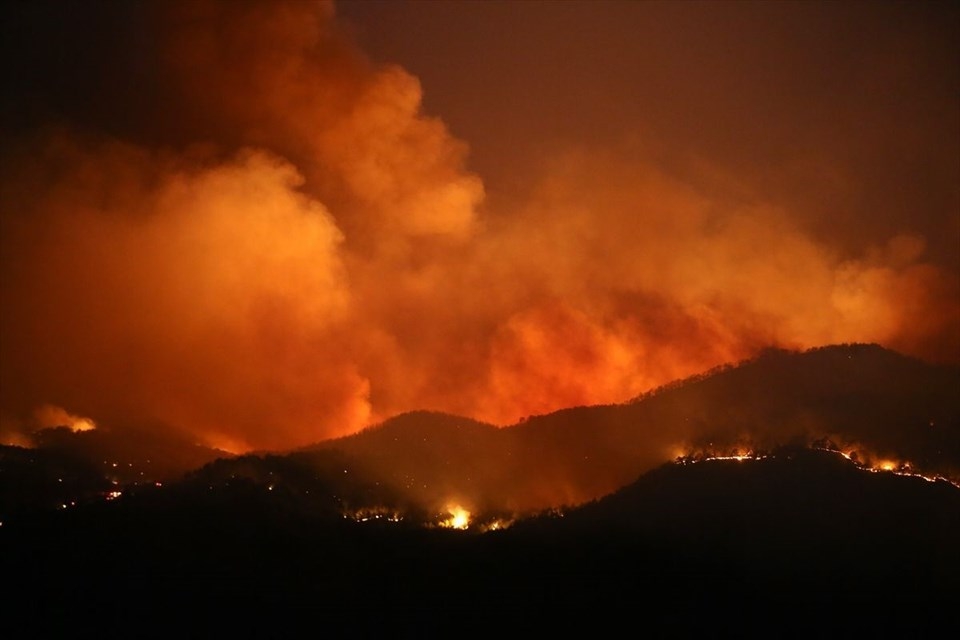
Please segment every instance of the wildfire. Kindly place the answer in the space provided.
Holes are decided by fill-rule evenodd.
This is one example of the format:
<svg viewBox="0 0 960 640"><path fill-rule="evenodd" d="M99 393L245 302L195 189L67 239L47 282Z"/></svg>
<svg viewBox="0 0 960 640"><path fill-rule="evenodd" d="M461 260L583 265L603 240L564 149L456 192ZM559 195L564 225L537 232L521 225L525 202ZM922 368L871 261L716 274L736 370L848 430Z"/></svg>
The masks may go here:
<svg viewBox="0 0 960 640"><path fill-rule="evenodd" d="M831 442L824 443L820 442L812 445L814 449L839 455L852 462L862 470L874 473L892 473L898 475L920 478L929 482L943 481L960 488L955 475L947 476L925 473L910 461L881 457L865 449L860 444L847 443L842 449Z"/></svg>
<svg viewBox="0 0 960 640"><path fill-rule="evenodd" d="M716 451L711 449L705 450L689 451L681 449L675 450L675 462L679 464L690 464L707 461L731 460L736 461L759 460L769 457L767 454L755 451L751 448L737 447L731 449L722 451Z"/></svg>
<svg viewBox="0 0 960 640"><path fill-rule="evenodd" d="M936 482L940 481L947 482L960 489L960 484L953 479L939 475L927 475L919 472L914 469L910 462L898 462L887 460L882 460L873 464L857 464L863 469L875 473L891 473L896 475L920 478L929 482Z"/></svg>
<svg viewBox="0 0 960 640"><path fill-rule="evenodd" d="M66 427L75 433L94 430L97 424L90 418L72 414L60 407L50 404L39 407L34 413L34 417L37 425L41 428Z"/></svg>
<svg viewBox="0 0 960 640"><path fill-rule="evenodd" d="M402 521L405 517L399 511L387 507L379 506L374 507L366 507L343 513L343 517L347 519L351 519L357 522L362 522L379 521L397 523Z"/></svg>
<svg viewBox="0 0 960 640"><path fill-rule="evenodd" d="M919 472L910 461L898 461L887 458L881 458L856 448L845 450L834 448L833 444L825 445L814 443L809 447L817 451L821 451L841 456L852 463L861 470L874 473L892 473L898 475L920 478L929 482L945 481L960 489L960 484L953 479L939 475L929 475ZM684 465L710 461L736 461L759 460L777 456L773 453L761 452L748 446L741 446L723 450L707 449L688 450L678 448L674 450L676 464Z"/></svg>
<svg viewBox="0 0 960 640"><path fill-rule="evenodd" d="M500 531L507 529L513 524L514 520L512 519L495 519L491 521L481 524L479 528L481 532Z"/></svg>
<svg viewBox="0 0 960 640"><path fill-rule="evenodd" d="M441 527L464 530L469 528L471 513L459 505L447 506L448 518L440 522Z"/></svg>
<svg viewBox="0 0 960 640"><path fill-rule="evenodd" d="M900 466L895 462L888 460L883 460L878 462L877 466L879 470L888 471L892 471L896 470Z"/></svg>

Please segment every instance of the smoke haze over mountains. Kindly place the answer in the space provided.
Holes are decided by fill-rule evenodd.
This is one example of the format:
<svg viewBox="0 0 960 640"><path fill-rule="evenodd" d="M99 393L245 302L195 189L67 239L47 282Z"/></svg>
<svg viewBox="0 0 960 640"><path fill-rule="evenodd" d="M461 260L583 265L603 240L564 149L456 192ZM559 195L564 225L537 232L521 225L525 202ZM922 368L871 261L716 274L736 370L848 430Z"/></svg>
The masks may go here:
<svg viewBox="0 0 960 640"><path fill-rule="evenodd" d="M0 437L15 442L56 414L117 429L161 429L229 450L293 447L354 432L404 411L429 408L501 425L570 406L622 402L661 384L755 355L765 347L806 348L841 342L874 342L929 361L960 362L960 250L957 13L943 5L738 5L727 12L701 4L614 3L502 4L239 2L108 2L82 7L68 3L15 4L3 8L3 141L0 157Z"/></svg>

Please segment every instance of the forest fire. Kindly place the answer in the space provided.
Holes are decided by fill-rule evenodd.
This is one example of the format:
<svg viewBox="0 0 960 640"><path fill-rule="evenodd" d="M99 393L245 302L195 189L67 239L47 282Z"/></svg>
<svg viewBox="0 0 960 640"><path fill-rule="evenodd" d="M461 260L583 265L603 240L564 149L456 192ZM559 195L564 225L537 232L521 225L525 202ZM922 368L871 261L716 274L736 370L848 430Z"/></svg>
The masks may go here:
<svg viewBox="0 0 960 640"><path fill-rule="evenodd" d="M65 427L76 433L95 430L96 424L92 419L80 416L74 415L59 407L51 405L45 405L38 408L34 413L34 418L38 429L47 429L52 428Z"/></svg>
<svg viewBox="0 0 960 640"><path fill-rule="evenodd" d="M802 175L832 195L829 212L819 211L787 177L767 175L773 165L726 162L742 143L677 154L592 139L593 122L545 157L530 157L516 194L470 167L467 144L423 108L421 81L398 66L376 62L359 50L329 3L138 2L130 39L102 38L93 49L86 31L64 25L57 45L69 52L48 61L45 48L34 57L56 68L22 75L4 91L31 116L16 136L4 136L0 185L0 288L4 309L0 322L0 440L14 444L39 427L163 429L232 453L293 447L352 433L397 414L426 407L504 426L565 407L622 402L660 385L752 356L770 344L799 349L840 342L876 342L934 360L960 360L958 282L949 221L920 220L912 202L877 216L878 199L861 185L884 184L873 176L839 180L860 165L835 166L851 152L820 130L823 158L806 157L803 167L825 167L822 175ZM936 211L952 211L956 182L950 174L932 190L930 180L915 180ZM874 203L850 214L836 234L822 232L835 203ZM901 159L919 152L874 159L875 171L899 176ZM44 29L12 27L10 45L32 50L39 45L21 36ZM908 138L939 158L944 134ZM156 93L148 102L113 88L144 84ZM84 79L102 91L63 91L66 77ZM706 111L675 131L699 130L718 111ZM669 102L669 90L642 102L664 101L658 113L686 113ZM955 113L949 105L895 121L927 122L930 113ZM633 141L650 123L622 122ZM891 95L941 97L917 86ZM112 8L108 3L85 17L94 26ZM131 58L123 52L131 41L151 49ZM505 155L520 163L512 147L531 143L509 138ZM636 19L652 8L616 7ZM54 129L42 118L61 113ZM483 166L496 173L504 160ZM46 96L55 106L35 108Z"/></svg>
<svg viewBox="0 0 960 640"><path fill-rule="evenodd" d="M328 636L433 637L465 628L564 637L577 627L602 637L668 628L710 637L725 620L739 635L789 629L848 611L863 636L865 619L924 638L928 610L953 611L960 565L960 71L960 2L366 2L342 0L0 1L0 8L0 269L0 573L4 581L4 638L66 637L88 627L103 636L297 636L303 628ZM744 603L763 615L744 627Z"/></svg>
<svg viewBox="0 0 960 640"><path fill-rule="evenodd" d="M888 473L901 476L918 478L930 482L946 482L960 489L960 479L937 474L926 474L919 472L911 462L879 458L862 449L850 449L845 451L837 448L812 444L809 449L839 456L852 463L859 469L873 473ZM734 447L722 450L704 448L678 453L674 460L674 464L683 465L720 461L756 461L781 457L789 458L793 449L784 448L761 452L747 447Z"/></svg>
<svg viewBox="0 0 960 640"><path fill-rule="evenodd" d="M397 523L402 522L405 518L402 512L396 509L380 506L366 507L354 510L345 510L343 513L343 518L352 520L356 522L382 522Z"/></svg>
<svg viewBox="0 0 960 640"><path fill-rule="evenodd" d="M728 451L720 452L705 449L698 450L691 452L682 452L677 454L674 460L675 463L683 465L711 461L736 461L761 460L770 456L767 454L757 453L747 448L735 448Z"/></svg>
<svg viewBox="0 0 960 640"><path fill-rule="evenodd" d="M447 512L450 516L439 523L441 527L463 530L467 529L470 525L471 521L471 512L458 505L452 505L447 507Z"/></svg>
<svg viewBox="0 0 960 640"><path fill-rule="evenodd" d="M912 465L908 462L901 462L883 461L876 466L858 465L864 470L876 473L888 473L902 476L919 478L931 482L946 482L960 489L960 479L947 477L942 475L934 475L926 474L915 471Z"/></svg>

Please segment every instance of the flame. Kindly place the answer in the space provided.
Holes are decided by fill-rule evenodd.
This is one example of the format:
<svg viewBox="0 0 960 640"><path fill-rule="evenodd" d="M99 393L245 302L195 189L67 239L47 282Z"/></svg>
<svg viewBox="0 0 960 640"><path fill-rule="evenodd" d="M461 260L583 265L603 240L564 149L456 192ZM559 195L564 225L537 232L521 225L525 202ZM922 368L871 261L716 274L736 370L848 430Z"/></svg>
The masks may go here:
<svg viewBox="0 0 960 640"><path fill-rule="evenodd" d="M373 506L371 507L364 507L352 510L345 510L342 515L346 519L350 519L356 522L367 522L376 521L398 523L404 520L404 516L399 510L384 506Z"/></svg>
<svg viewBox="0 0 960 640"><path fill-rule="evenodd" d="M899 468L900 466L899 464L893 461L889 460L880 460L873 468L885 471L893 471Z"/></svg>
<svg viewBox="0 0 960 640"><path fill-rule="evenodd" d="M508 518L506 519L496 518L492 520L479 525L479 530L484 533L494 531L502 531L512 526L515 522L515 518Z"/></svg>
<svg viewBox="0 0 960 640"><path fill-rule="evenodd" d="M924 473L908 460L895 460L888 458L881 458L862 447L839 449L830 445L824 446L814 443L808 448L841 456L863 471L874 473L889 473L902 476L919 478L929 482L946 482L960 489L960 483L957 478L931 473ZM677 446L673 448L675 464L685 465L713 461L756 461L778 456L777 454L764 452L750 446L739 445L726 448L714 448L710 446L698 448Z"/></svg>
<svg viewBox="0 0 960 640"><path fill-rule="evenodd" d="M450 516L441 522L440 526L447 528L451 528L455 529L464 530L468 528L470 524L471 513L459 505L447 506L447 512Z"/></svg>
<svg viewBox="0 0 960 640"><path fill-rule="evenodd" d="M718 461L722 460L731 461L761 460L770 456L750 446L741 445L723 448L710 445L706 447L685 447L675 446L672 450L674 454L673 459L676 464L690 464L708 461Z"/></svg>

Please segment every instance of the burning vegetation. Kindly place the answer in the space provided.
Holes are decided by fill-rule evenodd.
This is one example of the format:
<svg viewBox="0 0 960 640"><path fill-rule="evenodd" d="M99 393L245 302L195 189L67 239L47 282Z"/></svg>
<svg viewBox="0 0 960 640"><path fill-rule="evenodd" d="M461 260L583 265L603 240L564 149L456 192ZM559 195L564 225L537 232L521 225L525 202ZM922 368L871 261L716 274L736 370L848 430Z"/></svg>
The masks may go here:
<svg viewBox="0 0 960 640"><path fill-rule="evenodd" d="M826 444L814 443L809 450L826 452L837 455L850 462L863 471L877 473L888 473L902 476L919 478L931 482L944 482L960 489L960 476L949 477L933 474L926 474L916 471L914 465L907 461L896 461L872 455L860 449L849 449L845 451L836 447L831 442ZM783 458L788 459L797 452L796 446L783 448L772 451L758 451L746 446L741 446L723 450L699 449L695 451L679 453L674 462L679 465L688 465L706 462L727 461L747 462L764 460L772 458Z"/></svg>
<svg viewBox="0 0 960 640"><path fill-rule="evenodd" d="M293 453L234 456L175 441L125 438L129 434L102 429L75 431L67 427L38 431L34 449L6 448L13 470L30 458L40 467L56 457L81 470L51 477L46 507L101 498L112 492L134 493L178 479L185 472L221 457L189 474L187 482L212 491L295 505L297 510L363 523L458 528L481 531L508 526L510 522L551 509L566 509L607 495L671 460L685 465L708 460L762 461L791 447L832 452L860 468L957 483L960 478L960 408L955 390L958 373L954 368L929 365L870 345L849 345L800 353L770 352L757 359L697 376L620 405L581 407L530 418L506 429L456 416L423 412L409 413L352 436L326 441ZM58 487L55 478L75 478Z"/></svg>
<svg viewBox="0 0 960 640"><path fill-rule="evenodd" d="M490 193L470 165L467 145L423 109L421 81L398 66L376 62L357 49L329 3L182 2L106 3L45 22L47 6L11 12L4 44L41 70L16 74L7 87L14 130L2 137L0 182L0 439L22 444L33 430L53 426L161 431L233 453L286 449L357 432L404 412L427 408L502 426L569 407L618 403L671 381L754 356L770 345L793 349L843 342L873 342L940 362L960 359L958 277L950 263L928 256L927 245L938 240L906 225L862 237L863 225L836 241L807 222L805 205L754 174L734 175L722 165L668 161L653 151L573 144L536 163L521 194ZM852 181L842 203L867 200ZM143 96L119 88L150 86ZM861 218L878 218L869 206Z"/></svg>
<svg viewBox="0 0 960 640"><path fill-rule="evenodd" d="M353 3L338 9L328 1L143 0L136 2L0 3L0 55L10 66L0 90L0 575L22 600L3 621L75 621L71 609L135 612L129 601L168 602L164 615L231 602L216 624L246 623L254 610L284 620L292 603L318 621L400 620L409 612L458 614L476 604L566 625L568 612L624 609L632 626L649 592L664 593L712 624L749 601L799 585L831 606L850 593L925 603L953 595L960 566L960 256L957 10L936 4L713 3ZM415 36L422 78L357 44L375 32L349 21L367 11L406 19L428 10L455 20L421 43L419 28L400 28L391 39ZM718 594L733 594L717 616L701 615ZM365 617L341 615L360 603Z"/></svg>

